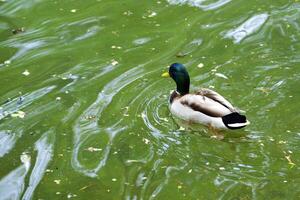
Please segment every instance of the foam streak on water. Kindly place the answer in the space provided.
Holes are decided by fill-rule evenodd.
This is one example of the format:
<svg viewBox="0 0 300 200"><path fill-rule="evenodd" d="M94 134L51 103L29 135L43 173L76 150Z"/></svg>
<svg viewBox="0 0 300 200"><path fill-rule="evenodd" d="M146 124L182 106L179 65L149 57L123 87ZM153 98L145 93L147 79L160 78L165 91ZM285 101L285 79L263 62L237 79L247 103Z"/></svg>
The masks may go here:
<svg viewBox="0 0 300 200"><path fill-rule="evenodd" d="M16 134L10 132L12 131L6 130L2 130L4 131L0 131L0 157L2 157L6 154L12 149L15 144L16 140Z"/></svg>
<svg viewBox="0 0 300 200"><path fill-rule="evenodd" d="M22 200L28 200L32 199L32 198L34 191L39 183L43 177L46 170L47 166L51 159L53 155L53 149L54 135L53 131L50 131L46 133L35 143L35 148L37 151L37 156L36 161L31 173L29 181L29 184L22 198Z"/></svg>
<svg viewBox="0 0 300 200"><path fill-rule="evenodd" d="M218 8L223 6L228 3L232 1L230 0L218 0L212 3L210 3L206 4L206 0L169 0L167 1L171 4L187 4L191 6L198 7L204 10L213 10L218 9Z"/></svg>
<svg viewBox="0 0 300 200"><path fill-rule="evenodd" d="M0 193L1 199L19 200L20 199L24 189L25 185L25 178L30 168L30 156L26 154L22 154L20 158L23 164L11 172L0 180Z"/></svg>
<svg viewBox="0 0 300 200"><path fill-rule="evenodd" d="M261 28L268 18L268 14L264 13L262 14L256 15L250 18L243 23L238 27L234 29L228 31L225 35L226 38L231 38L233 39L235 43L239 43L244 39L257 31Z"/></svg>

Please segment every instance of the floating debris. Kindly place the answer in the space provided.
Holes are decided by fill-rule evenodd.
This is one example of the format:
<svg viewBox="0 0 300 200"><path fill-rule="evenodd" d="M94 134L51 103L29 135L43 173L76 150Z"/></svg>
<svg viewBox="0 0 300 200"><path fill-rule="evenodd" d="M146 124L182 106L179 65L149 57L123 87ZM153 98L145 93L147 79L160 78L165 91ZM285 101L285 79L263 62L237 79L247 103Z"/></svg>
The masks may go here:
<svg viewBox="0 0 300 200"><path fill-rule="evenodd" d="M92 186L92 183L91 185L87 185L79 189L79 191L81 191L87 189L87 188Z"/></svg>
<svg viewBox="0 0 300 200"><path fill-rule="evenodd" d="M69 193L67 196L68 199L72 198L77 196L78 195L74 194Z"/></svg>
<svg viewBox="0 0 300 200"><path fill-rule="evenodd" d="M136 45L141 45L146 43L150 41L152 39L150 38L140 38L135 40L132 42Z"/></svg>
<svg viewBox="0 0 300 200"><path fill-rule="evenodd" d="M26 113L22 111L17 111L16 113L12 113L11 116L11 117L15 117L24 118Z"/></svg>
<svg viewBox="0 0 300 200"><path fill-rule="evenodd" d="M76 9L72 9L72 10L69 11L73 13L77 12L77 10Z"/></svg>
<svg viewBox="0 0 300 200"><path fill-rule="evenodd" d="M202 63L200 63L196 66L199 68L203 68L204 66L204 64Z"/></svg>
<svg viewBox="0 0 300 200"><path fill-rule="evenodd" d="M224 169L225 171L225 167L219 167L219 169L223 171Z"/></svg>
<svg viewBox="0 0 300 200"><path fill-rule="evenodd" d="M88 150L87 151L93 152L102 151L102 149L100 148L90 147L86 149Z"/></svg>
<svg viewBox="0 0 300 200"><path fill-rule="evenodd" d="M188 55L188 53L184 53L180 52L176 54L176 57L180 58L184 57Z"/></svg>
<svg viewBox="0 0 300 200"><path fill-rule="evenodd" d="M288 160L288 164L292 166L290 167L294 167L296 165L291 159L291 155L287 155L284 157Z"/></svg>
<svg viewBox="0 0 300 200"><path fill-rule="evenodd" d="M5 63L3 64L7 65L11 64L11 61L9 60L7 60L3 62Z"/></svg>
<svg viewBox="0 0 300 200"><path fill-rule="evenodd" d="M262 87L258 87L260 88L255 88L258 90L266 94L269 94L270 93L270 89L268 88Z"/></svg>
<svg viewBox="0 0 300 200"><path fill-rule="evenodd" d="M180 126L179 130L182 131L186 130L185 129L185 128Z"/></svg>
<svg viewBox="0 0 300 200"><path fill-rule="evenodd" d="M111 63L111 65L115 66L119 64L118 61L114 60L112 60Z"/></svg>
<svg viewBox="0 0 300 200"><path fill-rule="evenodd" d="M288 142L281 140L277 143L282 144L286 144Z"/></svg>
<svg viewBox="0 0 300 200"><path fill-rule="evenodd" d="M21 162L23 163L27 171L29 170L30 166L31 156L24 152L23 152L20 157Z"/></svg>
<svg viewBox="0 0 300 200"><path fill-rule="evenodd" d="M150 15L147 16L150 18L156 16L158 14L156 12L152 11Z"/></svg>
<svg viewBox="0 0 300 200"><path fill-rule="evenodd" d="M129 16L133 14L131 11L126 11L122 14Z"/></svg>
<svg viewBox="0 0 300 200"><path fill-rule="evenodd" d="M85 117L85 119L90 120L97 118L96 117L96 115L89 115Z"/></svg>
<svg viewBox="0 0 300 200"><path fill-rule="evenodd" d="M79 77L80 76L76 75L70 73L70 74L59 75L58 77L62 79L63 80L71 79L74 80L78 79ZM54 77L56 77L55 75Z"/></svg>
<svg viewBox="0 0 300 200"><path fill-rule="evenodd" d="M240 168L238 167L233 167L234 170L239 171L240 171Z"/></svg>
<svg viewBox="0 0 300 200"><path fill-rule="evenodd" d="M19 28L17 28L12 30L12 33L15 35L20 33L25 32L25 28L23 27Z"/></svg>
<svg viewBox="0 0 300 200"><path fill-rule="evenodd" d="M27 69L22 73L25 77L26 76L30 75L30 73Z"/></svg>
<svg viewBox="0 0 300 200"><path fill-rule="evenodd" d="M60 184L61 180L54 180L54 183L59 184Z"/></svg>
<svg viewBox="0 0 300 200"><path fill-rule="evenodd" d="M114 49L123 49L121 48L123 47L119 46L112 45L111 48Z"/></svg>
<svg viewBox="0 0 300 200"><path fill-rule="evenodd" d="M190 173L194 170L191 169L187 172Z"/></svg>
<svg viewBox="0 0 300 200"><path fill-rule="evenodd" d="M264 144L263 143L259 143L260 146L264 146Z"/></svg>
<svg viewBox="0 0 300 200"><path fill-rule="evenodd" d="M17 102L18 105L21 105L23 102L25 98L22 96L20 96ZM19 94L22 95L22 93ZM1 109L1 108L0 107L0 109Z"/></svg>
<svg viewBox="0 0 300 200"><path fill-rule="evenodd" d="M269 140L273 142L276 140L272 137L269 137Z"/></svg>
<svg viewBox="0 0 300 200"><path fill-rule="evenodd" d="M169 120L166 118L161 118L162 121L168 122Z"/></svg>
<svg viewBox="0 0 300 200"><path fill-rule="evenodd" d="M229 78L225 75L221 73L215 73L216 76L222 78L227 79Z"/></svg>
<svg viewBox="0 0 300 200"><path fill-rule="evenodd" d="M182 189L182 185L178 185L177 187L178 189Z"/></svg>
<svg viewBox="0 0 300 200"><path fill-rule="evenodd" d="M56 101L60 101L61 99L61 97L56 97Z"/></svg>
<svg viewBox="0 0 300 200"><path fill-rule="evenodd" d="M112 178L112 181L115 182L118 180L116 178Z"/></svg>
<svg viewBox="0 0 300 200"><path fill-rule="evenodd" d="M145 138L143 138L143 142L146 144L149 144L150 142L150 140Z"/></svg>

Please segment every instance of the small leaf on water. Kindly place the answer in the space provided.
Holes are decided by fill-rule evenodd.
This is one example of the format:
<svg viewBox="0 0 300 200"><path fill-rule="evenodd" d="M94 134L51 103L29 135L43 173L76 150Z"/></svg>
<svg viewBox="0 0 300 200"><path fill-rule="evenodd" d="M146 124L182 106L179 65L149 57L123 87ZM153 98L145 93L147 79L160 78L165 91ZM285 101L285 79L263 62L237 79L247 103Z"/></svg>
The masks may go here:
<svg viewBox="0 0 300 200"><path fill-rule="evenodd" d="M200 63L196 66L199 68L203 68L204 66L204 64L202 63Z"/></svg>
<svg viewBox="0 0 300 200"><path fill-rule="evenodd" d="M24 118L26 113L22 111L17 111L16 113L12 113L11 116L11 117L15 117Z"/></svg>
<svg viewBox="0 0 300 200"><path fill-rule="evenodd" d="M216 76L221 78L228 79L228 77L221 73L215 73Z"/></svg>
<svg viewBox="0 0 300 200"><path fill-rule="evenodd" d="M25 77L26 76L30 75L30 73L27 69L22 73Z"/></svg>
<svg viewBox="0 0 300 200"><path fill-rule="evenodd" d="M11 61L9 60L7 60L3 62L5 63L3 64L7 65L11 64Z"/></svg>
<svg viewBox="0 0 300 200"><path fill-rule="evenodd" d="M86 149L91 152L102 151L102 149L100 148L90 147Z"/></svg>
<svg viewBox="0 0 300 200"><path fill-rule="evenodd" d="M151 17L149 18L156 16L158 14L156 12L152 11L151 14L148 15L148 17Z"/></svg>
<svg viewBox="0 0 300 200"><path fill-rule="evenodd" d="M184 131L186 129L184 127L180 127L179 129L180 131Z"/></svg>
<svg viewBox="0 0 300 200"><path fill-rule="evenodd" d="M149 144L150 142L151 141L145 138L143 138L143 140L145 144Z"/></svg>

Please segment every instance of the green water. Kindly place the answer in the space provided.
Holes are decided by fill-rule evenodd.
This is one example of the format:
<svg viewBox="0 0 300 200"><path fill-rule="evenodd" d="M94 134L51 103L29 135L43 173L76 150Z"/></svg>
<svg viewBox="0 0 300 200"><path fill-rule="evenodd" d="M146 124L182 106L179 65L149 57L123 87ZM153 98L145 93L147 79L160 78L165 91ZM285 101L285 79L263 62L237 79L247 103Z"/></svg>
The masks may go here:
<svg viewBox="0 0 300 200"><path fill-rule="evenodd" d="M268 0L264 1L220 0L195 1L189 0L133 1L92 0L78 1L6 0L0 2L0 169L0 199L204 199L300 199L300 149L300 116L299 112L300 100L300 5L298 1ZM168 94L175 86L171 79L163 79L159 76L172 62L180 62L186 65L190 73L193 88L210 87L222 94L238 107L245 111L252 124L242 131L227 133L222 141L212 138L203 131L185 131L174 121L168 109Z"/></svg>

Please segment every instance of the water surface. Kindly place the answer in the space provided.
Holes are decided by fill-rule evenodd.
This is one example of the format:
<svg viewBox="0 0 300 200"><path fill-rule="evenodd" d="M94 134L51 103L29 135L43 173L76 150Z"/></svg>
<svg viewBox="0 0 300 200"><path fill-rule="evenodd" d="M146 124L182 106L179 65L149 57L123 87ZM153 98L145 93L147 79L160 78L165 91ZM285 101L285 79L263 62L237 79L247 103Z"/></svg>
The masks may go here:
<svg viewBox="0 0 300 200"><path fill-rule="evenodd" d="M300 199L299 155L300 125L299 103L300 59L300 4L296 1L248 1L214 0L120 1L98 0L75 1L7 0L0 3L0 198L5 199L200 199ZM159 76L172 62L180 62L186 65L190 73L192 88L207 87L214 89L229 99L238 107L245 111L252 124L242 131L227 133L223 141L209 137L204 131L191 131L183 129L175 122L168 110L168 94L175 86L172 80L163 79Z"/></svg>

